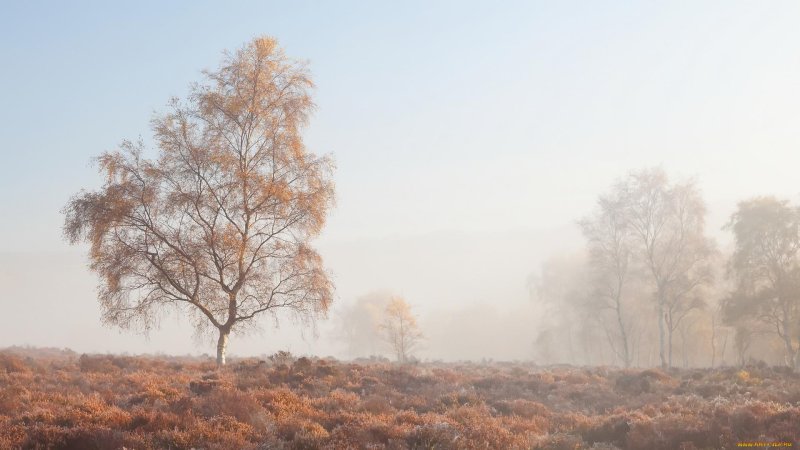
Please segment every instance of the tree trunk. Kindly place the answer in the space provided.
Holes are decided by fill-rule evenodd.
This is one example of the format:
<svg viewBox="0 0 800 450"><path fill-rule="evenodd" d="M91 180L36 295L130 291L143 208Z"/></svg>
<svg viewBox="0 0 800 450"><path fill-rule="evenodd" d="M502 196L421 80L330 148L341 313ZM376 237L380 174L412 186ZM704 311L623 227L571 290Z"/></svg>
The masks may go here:
<svg viewBox="0 0 800 450"><path fill-rule="evenodd" d="M226 362L226 351L230 330L220 330L220 332L217 347L217 357L216 361L218 367L224 366Z"/></svg>
<svg viewBox="0 0 800 450"><path fill-rule="evenodd" d="M616 303L617 323L618 321L623 348L624 367L628 369L631 365L632 360L629 347L628 336L625 327L623 319L621 302L618 296Z"/></svg>
<svg viewBox="0 0 800 450"><path fill-rule="evenodd" d="M672 369L673 365L673 329L670 327L668 330L668 364L668 368Z"/></svg>
<svg viewBox="0 0 800 450"><path fill-rule="evenodd" d="M682 364L684 369L688 368L689 364L689 357L687 349L686 340L686 331L685 327L679 328L681 337L681 350Z"/></svg>
<svg viewBox="0 0 800 450"><path fill-rule="evenodd" d="M666 370L667 366L667 362L665 352L665 341L664 318L664 309L663 294L659 292L658 307L659 337L659 355L661 363L661 368Z"/></svg>
<svg viewBox="0 0 800 450"><path fill-rule="evenodd" d="M712 313L711 320L711 368L713 369L715 365L716 353L716 316Z"/></svg>
<svg viewBox="0 0 800 450"><path fill-rule="evenodd" d="M725 355L727 344L728 337L728 333L726 332L723 342L720 359L721 359L721 365L723 366L727 365L725 363Z"/></svg>
<svg viewBox="0 0 800 450"><path fill-rule="evenodd" d="M782 323L784 332L782 337L784 342L785 348L785 357L784 359L787 366L793 369L797 368L796 355L798 353L792 342L792 339L788 331L787 320Z"/></svg>

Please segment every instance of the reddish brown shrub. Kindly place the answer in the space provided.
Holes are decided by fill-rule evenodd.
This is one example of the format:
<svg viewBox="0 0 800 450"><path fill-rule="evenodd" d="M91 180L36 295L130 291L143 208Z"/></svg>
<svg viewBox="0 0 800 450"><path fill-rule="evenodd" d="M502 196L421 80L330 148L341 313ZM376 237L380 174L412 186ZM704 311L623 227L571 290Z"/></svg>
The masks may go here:
<svg viewBox="0 0 800 450"><path fill-rule="evenodd" d="M255 398L251 393L230 389L221 389L214 391L200 399L194 407L194 411L203 416L208 418L212 418L218 416L229 416L235 418L237 421L248 424L256 428L269 426L270 421L267 412Z"/></svg>
<svg viewBox="0 0 800 450"><path fill-rule="evenodd" d="M90 355L82 354L79 359L80 372L89 372L112 373L116 372L120 370L120 366L114 363L115 361L113 357L105 355Z"/></svg>
<svg viewBox="0 0 800 450"><path fill-rule="evenodd" d="M20 357L16 355L10 353L4 352L0 352L0 372L12 373L19 372L26 372L30 371L30 369L24 360Z"/></svg>
<svg viewBox="0 0 800 450"><path fill-rule="evenodd" d="M126 357L45 352L41 358L28 348L23 354L0 352L0 448L43 448L229 449L328 449L351 448L395 449L416 448L459 449L687 449L734 448L739 441L769 439L797 444L800 437L800 406L786 403L793 393L800 396L800 379L794 374L765 367L748 368L746 376L737 369L675 371L668 375L658 370L585 369L562 367L543 369L511 364L424 364L401 368L376 359L360 364L278 355L271 364L254 360L231 360L231 366L217 371L210 359Z"/></svg>
<svg viewBox="0 0 800 450"><path fill-rule="evenodd" d="M199 395L206 394L221 386L221 381L217 380L198 380L190 382L189 387L192 392Z"/></svg>

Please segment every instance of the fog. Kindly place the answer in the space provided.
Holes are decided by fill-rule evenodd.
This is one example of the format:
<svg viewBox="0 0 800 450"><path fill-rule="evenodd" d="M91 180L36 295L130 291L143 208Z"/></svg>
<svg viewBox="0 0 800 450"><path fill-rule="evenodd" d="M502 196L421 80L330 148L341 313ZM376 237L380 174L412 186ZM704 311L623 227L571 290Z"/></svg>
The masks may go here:
<svg viewBox="0 0 800 450"><path fill-rule="evenodd" d="M358 303L358 299L376 292L383 299L393 294L405 296L418 315L427 338L419 357L448 360L471 359L526 359L532 356L531 345L536 334L534 306L530 300L527 278L540 261L536 254L552 251L557 243L551 236L563 234L557 230L549 232L467 233L432 233L427 235L320 244L320 248L337 286L336 300L327 319L319 320L315 327L301 327L286 316L280 319L278 330L273 329L274 321L265 318L263 332L253 336L233 337L232 350L233 355L262 355L286 349L298 354L330 355L342 358L367 357L371 355L390 355L390 349L373 335L367 343L351 345L341 334L343 312ZM68 347L80 352L109 352L190 354L211 353L212 343L195 341L189 324L169 315L161 320L161 327L146 339L137 334L102 326L95 291L96 278L86 269L86 255L79 250L45 253L3 253L2 258L2 284L8 287L9 319L1 338L10 345ZM62 320L63 316L73 318L67 325ZM47 283L36 282L46 275Z"/></svg>
<svg viewBox="0 0 800 450"><path fill-rule="evenodd" d="M167 310L148 336L102 325L96 277L88 268L87 245L70 247L63 241L61 209L78 190L98 188L102 180L88 159L139 135L154 153L148 119L219 59L220 53L264 33L276 36L288 54L309 61L317 107L303 136L310 151L335 157L336 204L315 244L336 288L329 313L308 326L283 315L262 320L259 332L231 337L230 352L234 356L267 355L280 351L346 359L393 356L378 326L388 297L401 296L411 307L424 338L414 357L423 360L528 360L543 364L622 365L608 323L584 303L592 297L589 244L577 222L593 214L601 197L632 172L659 167L673 184L692 180L705 207L700 235L714 241L713 280L697 296L704 306L691 310L674 326L674 366L742 363L749 357L780 365L785 359L783 343L763 324L722 323L720 304L734 290L727 267L736 245L732 231L724 228L741 201L766 194L795 203L800 192L796 169L800 162L800 41L796 27L800 14L797 3L780 2L763 9L743 1L715 5L644 5L611 8L534 4L492 8L456 4L411 8L398 13L366 5L351 15L331 8L236 6L223 12L198 6L193 23L174 10L155 20L141 11L129 11L134 28L110 26L122 19L102 8L92 16L69 14L74 31L55 18L62 7L15 6L1 21L0 55L16 67L0 74L0 82L15 89L0 108L5 126L0 141L0 305L3 309L0 347L20 345L70 348L79 352L214 354L216 337L197 339L188 320ZM629 306L631 365L659 365L657 312L645 262L636 262ZM187 41L201 25L217 30ZM65 69L62 75L49 74L45 60ZM76 61L63 60L74 50Z"/></svg>
<svg viewBox="0 0 800 450"><path fill-rule="evenodd" d="M391 357L391 351L377 327L386 300L394 294L406 298L419 318L425 340L417 356L421 359L449 361L530 360L542 363L615 364L611 350L602 346L586 346L588 341L605 341L603 334L586 329L566 303L541 301L537 297L535 284L548 269L563 277L553 284L558 287L574 288L575 271L581 271L585 260L584 243L576 224L565 225L562 229L497 232L434 232L426 235L320 243L320 248L337 286L336 299L327 319L319 319L314 327L305 326L281 316L278 322L264 318L262 330L251 335L233 337L231 353L240 356L261 356L284 350L297 354L327 356L348 359L376 356ZM67 347L79 352L213 354L213 340L197 340L188 321L168 313L161 319L160 328L146 336L101 325L95 291L96 279L87 269L85 252L79 249L59 252L4 252L0 264L8 319L0 334L5 345L27 345L43 347ZM639 356L638 364L645 366L656 364L657 350L649 348ZM734 363L733 333L729 335L727 362ZM653 319L652 305L645 305L642 318Z"/></svg>

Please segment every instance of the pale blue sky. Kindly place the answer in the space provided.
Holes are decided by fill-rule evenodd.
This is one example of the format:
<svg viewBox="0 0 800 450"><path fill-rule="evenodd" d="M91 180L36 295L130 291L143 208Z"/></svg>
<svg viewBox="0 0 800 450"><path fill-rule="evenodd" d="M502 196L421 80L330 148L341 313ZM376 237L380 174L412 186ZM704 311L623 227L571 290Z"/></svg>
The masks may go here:
<svg viewBox="0 0 800 450"><path fill-rule="evenodd" d="M719 228L740 198L768 192L796 199L800 189L800 3L715 1L653 2L317 2L0 2L0 86L4 89L0 106L0 253L13 265L13 252L74 254L61 242L59 210L73 192L100 182L88 159L128 138L149 138L148 120L174 95L181 96L203 68L215 67L222 50L236 48L257 34L275 35L291 56L308 60L315 80L318 109L306 134L310 149L335 155L338 205L319 244L337 274L341 302L378 287L410 293L422 311L462 301L499 301L489 293L519 300L524 297L524 276L559 246L569 251L581 247L573 223L590 209L598 193L630 169L659 164L676 177L697 176L710 206L710 232L726 240ZM387 261L387 273L376 274L367 248L395 248L386 242L427 242L441 235L456 235L446 267L467 280L453 290L436 281L437 263L423 253ZM515 251L512 246L493 256L506 261L478 268L459 256L473 242L508 241L521 233L526 236ZM90 276L75 258L82 285L58 294L64 301L80 304L90 321L97 321ZM3 282L11 285L0 304L22 295L36 303L48 293L32 294L20 278L6 273ZM402 273L406 266L432 275L430 280ZM178 346L147 347L174 352L193 346L182 341ZM22 307L10 320L27 330ZM371 277L359 278L357 267L370 268ZM91 343L104 333L100 327L85 339ZM0 346L20 343L0 334ZM359 260L347 259L351 248L358 248ZM32 335L28 343L50 342ZM119 351L128 341L108 348Z"/></svg>

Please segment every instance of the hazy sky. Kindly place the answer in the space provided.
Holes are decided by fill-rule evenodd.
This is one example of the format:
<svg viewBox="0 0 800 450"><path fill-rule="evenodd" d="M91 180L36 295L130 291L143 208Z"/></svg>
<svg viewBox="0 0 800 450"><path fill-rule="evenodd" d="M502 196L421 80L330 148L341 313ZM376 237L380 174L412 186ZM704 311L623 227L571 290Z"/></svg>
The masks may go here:
<svg viewBox="0 0 800 450"><path fill-rule="evenodd" d="M719 229L739 199L767 192L797 200L800 192L800 2L503 2L183 2L18 2L3 2L0 23L2 101L0 105L0 277L4 327L0 327L0 346L19 344L67 346L83 351L211 351L193 343L190 333L169 323L148 341L99 326L93 276L85 269L84 248L70 248L61 241L61 209L71 194L101 182L89 159L126 138L150 138L149 120L173 95L183 96L202 68L214 68L223 49L233 49L261 33L276 36L289 55L308 60L317 86L318 109L305 136L311 150L335 155L338 204L319 243L338 284L337 302L346 303L371 290L385 288L407 295L421 314L454 310L465 304L486 303L512 309L526 303L525 279L549 253L580 249L581 243L573 222L591 209L597 194L631 169L660 164L674 177L696 176L710 208L709 231L723 241L727 238ZM263 335L231 342L232 353L259 353L290 347L299 352L336 353L322 326L319 339L300 340L287 322L278 335L267 329ZM432 342L430 356L441 356Z"/></svg>

